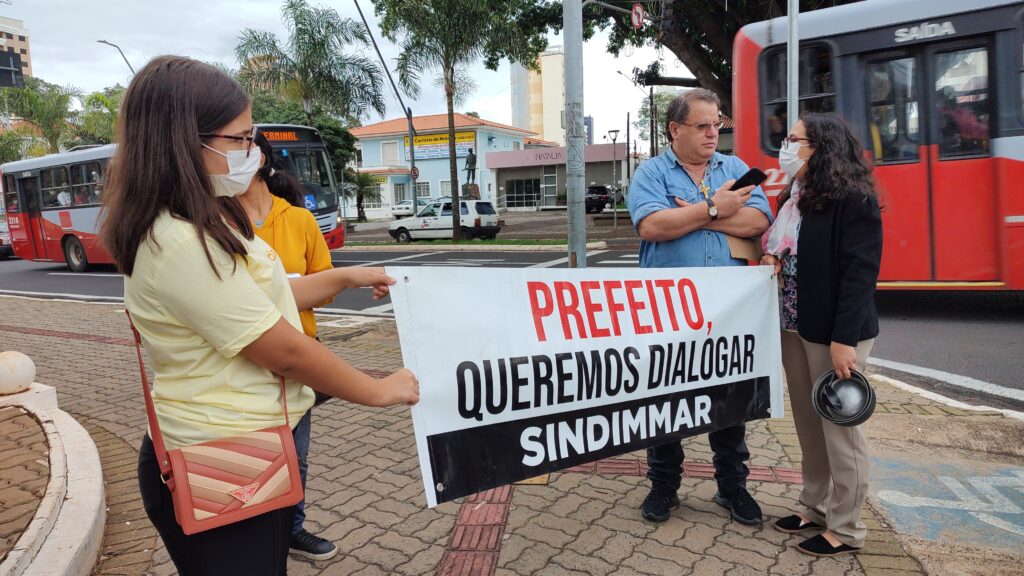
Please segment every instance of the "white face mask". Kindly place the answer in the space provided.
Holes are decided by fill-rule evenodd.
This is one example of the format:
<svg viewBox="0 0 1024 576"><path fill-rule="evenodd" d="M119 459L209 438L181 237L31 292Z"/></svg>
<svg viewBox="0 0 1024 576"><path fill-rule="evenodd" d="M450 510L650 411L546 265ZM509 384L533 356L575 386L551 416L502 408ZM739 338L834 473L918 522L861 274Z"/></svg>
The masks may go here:
<svg viewBox="0 0 1024 576"><path fill-rule="evenodd" d="M203 146L215 153L225 157L227 161L229 170L227 174L210 176L217 197L233 197L245 192L254 176L262 164L262 152L257 149L249 153L245 150L234 150L224 153L204 144Z"/></svg>
<svg viewBox="0 0 1024 576"><path fill-rule="evenodd" d="M782 171L787 174L790 178L794 178L804 165L806 160L798 157L798 153L802 144L791 143L787 140L783 140L779 154L779 164Z"/></svg>

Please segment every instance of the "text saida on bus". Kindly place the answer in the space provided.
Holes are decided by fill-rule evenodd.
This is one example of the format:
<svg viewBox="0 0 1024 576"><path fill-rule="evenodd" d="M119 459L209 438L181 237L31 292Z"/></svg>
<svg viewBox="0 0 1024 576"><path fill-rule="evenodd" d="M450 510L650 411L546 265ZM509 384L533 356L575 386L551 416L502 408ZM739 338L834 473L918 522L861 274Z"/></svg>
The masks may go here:
<svg viewBox="0 0 1024 576"><path fill-rule="evenodd" d="M103 180L117 145L107 145L8 163L0 167L3 174L2 191L14 253L19 258L37 261L65 261L72 271L82 272L91 264L112 264L112 259L98 240ZM313 213L330 249L341 248L344 242L344 229L338 209L338 191L326 147L317 131L309 127L286 125L258 125L271 145L276 160L303 183L305 207Z"/></svg>
<svg viewBox="0 0 1024 576"><path fill-rule="evenodd" d="M1024 290L1024 160L1024 2L1001 0L871 0L810 12L800 15L799 111L837 112L853 127L872 160L883 207L884 246L879 288L911 290ZM786 18L744 26L735 38L733 51L736 154L752 165L772 168L763 189L772 197L786 185L785 175L776 168L779 145L789 130L786 115Z"/></svg>

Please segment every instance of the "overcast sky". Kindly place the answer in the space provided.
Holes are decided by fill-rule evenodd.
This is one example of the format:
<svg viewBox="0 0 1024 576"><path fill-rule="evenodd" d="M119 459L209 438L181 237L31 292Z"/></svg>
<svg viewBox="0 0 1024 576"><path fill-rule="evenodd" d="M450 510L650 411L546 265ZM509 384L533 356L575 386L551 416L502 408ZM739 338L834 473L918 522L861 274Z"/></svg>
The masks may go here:
<svg viewBox="0 0 1024 576"><path fill-rule="evenodd" d="M102 39L118 44L137 71L152 57L163 54L180 54L207 61L218 61L237 69L233 51L240 30L249 27L271 31L284 39L279 0L105 0L94 2L78 0L10 0L11 4L0 3L0 15L21 20L29 31L33 73L50 83L70 84L89 93L117 83L127 84L131 75L116 49L96 42ZM605 52L606 36L600 35L584 45L584 114L595 116L595 143L611 128L625 129L626 112L633 112L634 119L644 93L616 71L628 74L635 67L644 67L660 55L654 48L637 49L629 56L614 57ZM504 60L497 71L489 71L480 63L471 70L478 88L457 111L476 111L485 119L506 123L511 123L511 93L508 63ZM419 101L406 100L416 115L446 112L443 93L425 81ZM392 67L398 48L381 38L370 0L359 0L387 61ZM343 16L359 20L353 0L314 0L310 3L334 8ZM688 72L667 49L662 54L664 67L670 75L689 76ZM399 117L401 108L391 96L387 118ZM550 35L551 45L564 44L561 36ZM382 119L375 115L362 121L368 124ZM374 56L371 47L366 55Z"/></svg>

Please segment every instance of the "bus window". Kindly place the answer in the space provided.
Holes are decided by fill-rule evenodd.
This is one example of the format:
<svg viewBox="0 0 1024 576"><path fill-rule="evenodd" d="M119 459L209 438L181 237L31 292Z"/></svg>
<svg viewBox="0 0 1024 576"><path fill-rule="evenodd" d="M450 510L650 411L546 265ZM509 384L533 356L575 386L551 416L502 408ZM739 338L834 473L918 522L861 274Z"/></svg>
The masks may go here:
<svg viewBox="0 0 1024 576"><path fill-rule="evenodd" d="M318 211L337 208L337 197L334 192L333 181L330 174L332 167L324 151L318 150L288 149L274 152L278 160L283 159L291 171L304 185L304 199L306 207L311 210Z"/></svg>
<svg viewBox="0 0 1024 576"><path fill-rule="evenodd" d="M916 60L912 58L899 58L886 61L871 63L868 67L868 93L870 100L868 124L871 143L876 163L918 160L919 102L916 74Z"/></svg>
<svg viewBox="0 0 1024 576"><path fill-rule="evenodd" d="M984 48L973 48L936 54L934 58L935 93L940 157L987 154L989 150L989 126L990 118L988 88L988 51Z"/></svg>
<svg viewBox="0 0 1024 576"><path fill-rule="evenodd" d="M799 82L799 112L832 112L835 107L835 93L831 53L827 46L813 46L800 49L800 60L798 72ZM762 78L765 98L764 115L766 124L765 137L765 145L772 150L778 150L782 140L788 133L788 124L786 116L787 98L787 59L784 49L779 49L767 54L765 58L765 69Z"/></svg>
<svg viewBox="0 0 1024 576"><path fill-rule="evenodd" d="M18 196L14 178L12 175L5 175L5 181L4 200L7 212L16 213L20 212L20 204L18 200Z"/></svg>
<svg viewBox="0 0 1024 576"><path fill-rule="evenodd" d="M71 175L72 195L73 205L78 206L99 204L100 194L100 180L101 168L99 162L88 162L70 166Z"/></svg>

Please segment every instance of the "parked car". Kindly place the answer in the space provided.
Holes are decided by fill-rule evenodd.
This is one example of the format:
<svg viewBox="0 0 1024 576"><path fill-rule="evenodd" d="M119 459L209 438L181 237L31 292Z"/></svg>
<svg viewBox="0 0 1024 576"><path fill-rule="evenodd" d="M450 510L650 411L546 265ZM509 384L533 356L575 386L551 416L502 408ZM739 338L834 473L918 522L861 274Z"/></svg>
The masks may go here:
<svg viewBox="0 0 1024 576"><path fill-rule="evenodd" d="M398 220L389 225L389 234L400 243L423 239L442 238L450 238L452 234L452 202L435 201L426 206L415 216ZM460 216L461 234L463 239L483 238L492 240L500 230L497 213L492 203L488 201L460 200Z"/></svg>
<svg viewBox="0 0 1024 576"><path fill-rule="evenodd" d="M410 198L406 200L403 200L393 206L391 210L393 216L397 218L408 217L414 215L413 202ZM418 211L428 204L427 200L420 198L416 202L416 211Z"/></svg>
<svg viewBox="0 0 1024 576"><path fill-rule="evenodd" d="M13 255L13 251L10 234L6 220L7 219L0 219L0 260L5 259Z"/></svg>
<svg viewBox="0 0 1024 576"><path fill-rule="evenodd" d="M610 193L607 187L602 185L598 186L588 186L585 195L585 212L588 213L594 212L599 213L603 211L606 206L610 201Z"/></svg>

